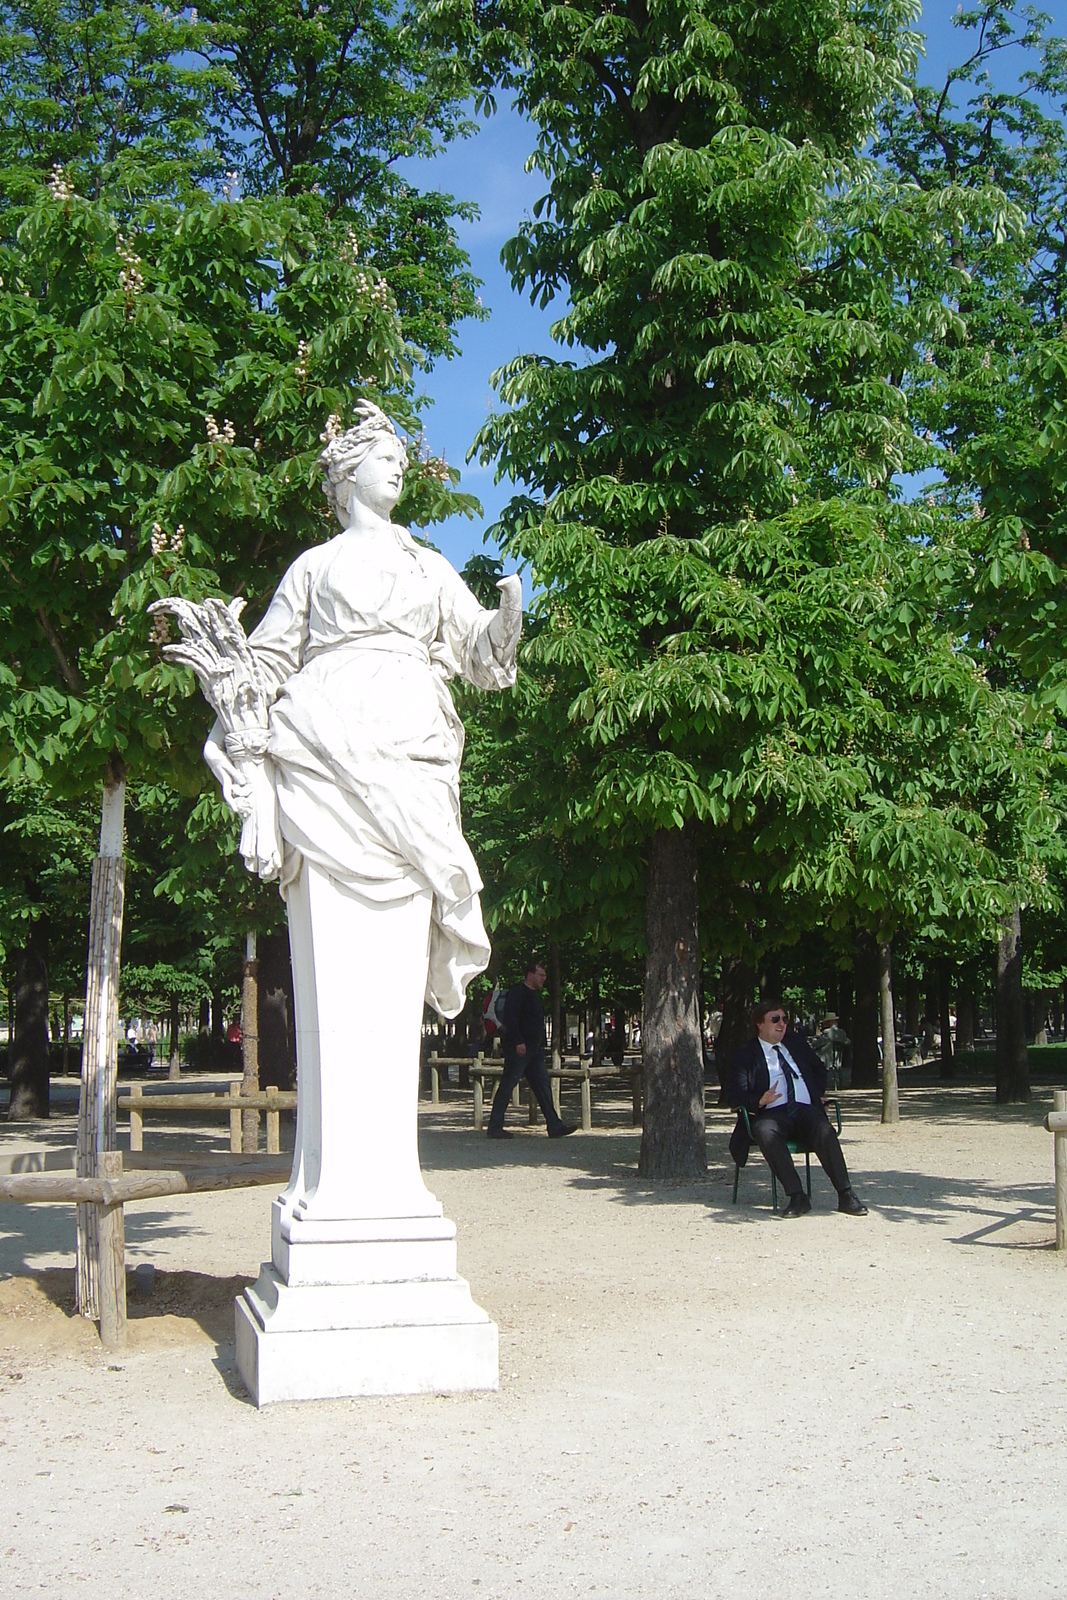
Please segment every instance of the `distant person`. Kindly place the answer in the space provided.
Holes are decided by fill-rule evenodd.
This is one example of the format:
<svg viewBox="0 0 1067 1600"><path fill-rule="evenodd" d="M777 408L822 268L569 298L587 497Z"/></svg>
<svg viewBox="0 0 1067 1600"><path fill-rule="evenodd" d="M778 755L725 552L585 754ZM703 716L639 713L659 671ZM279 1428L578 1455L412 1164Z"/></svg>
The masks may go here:
<svg viewBox="0 0 1067 1600"><path fill-rule="evenodd" d="M759 1002L752 1014L758 1035L733 1053L726 1082L726 1098L730 1105L747 1109L754 1139L790 1200L782 1216L794 1219L812 1210L787 1145L790 1139L798 1139L815 1153L838 1193L838 1211L855 1217L868 1214L853 1190L838 1138L827 1117L821 1100L826 1087L826 1068L804 1037L789 1028L788 1012L782 1000ZM740 1116L730 1141L730 1152L739 1167L746 1163L751 1144Z"/></svg>
<svg viewBox="0 0 1067 1600"><path fill-rule="evenodd" d="M503 1041L504 1055L504 1071L492 1105L487 1134L490 1139L504 1139L513 1137L504 1127L506 1108L519 1081L524 1074L542 1110L550 1138L560 1138L575 1132L575 1126L562 1121L554 1108L545 1063L546 1032L544 1013L539 995L546 981L546 970L539 961L532 960L523 981L508 991L504 1007Z"/></svg>
<svg viewBox="0 0 1067 1600"><path fill-rule="evenodd" d="M829 1013L823 1018L821 1031L813 1042L813 1048L826 1068L828 1082L834 1087L844 1086L843 1073L848 1061L848 1055L851 1045L850 1037L840 1026L837 1014Z"/></svg>
<svg viewBox="0 0 1067 1600"><path fill-rule="evenodd" d="M226 1034L227 1043L240 1045L242 1041L242 1033L240 1021L235 1018L228 1027Z"/></svg>

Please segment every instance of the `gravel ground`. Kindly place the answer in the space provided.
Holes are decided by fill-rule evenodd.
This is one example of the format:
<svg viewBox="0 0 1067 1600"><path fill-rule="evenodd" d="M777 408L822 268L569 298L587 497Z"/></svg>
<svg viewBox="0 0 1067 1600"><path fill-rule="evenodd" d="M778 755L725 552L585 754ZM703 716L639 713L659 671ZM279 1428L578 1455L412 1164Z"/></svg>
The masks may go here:
<svg viewBox="0 0 1067 1600"><path fill-rule="evenodd" d="M901 1126L882 1130L873 1097L846 1095L845 1153L870 1217L838 1217L829 1183L816 1172L813 1215L792 1223L772 1218L766 1167L750 1163L732 1207L724 1113L711 1114L707 1183L650 1188L635 1177L638 1138L619 1105L596 1132L549 1144L540 1128L501 1146L473 1134L456 1104L423 1110L421 1140L427 1180L459 1227L460 1269L501 1329L501 1390L495 1395L325 1402L255 1411L234 1374L232 1298L269 1250L269 1191L253 1190L140 1203L127 1209L128 1263L154 1262L157 1286L147 1304L132 1304L129 1351L109 1359L70 1305L74 1217L69 1208L0 1206L0 1472L7 1518L0 1540L0 1593L178 1595L435 1600L472 1596L559 1600L572 1594L712 1600L720 1596L1035 1600L1064 1594L1065 1418L1056 1408L1064 1364L1064 1265L1053 1251L1052 1139L1039 1127L1050 1093L1021 1110L995 1113L988 1090L905 1091ZM55 1121L48 1138L70 1137L70 1122Z"/></svg>

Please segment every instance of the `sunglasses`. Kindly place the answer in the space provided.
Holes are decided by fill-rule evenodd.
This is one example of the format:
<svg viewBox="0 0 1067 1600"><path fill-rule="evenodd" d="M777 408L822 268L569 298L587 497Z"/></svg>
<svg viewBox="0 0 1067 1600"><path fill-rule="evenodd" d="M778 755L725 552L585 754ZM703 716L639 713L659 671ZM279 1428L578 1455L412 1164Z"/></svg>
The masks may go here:
<svg viewBox="0 0 1067 1600"><path fill-rule="evenodd" d="M788 1019L787 1015L779 1012L768 1014L768 1021L772 1024L787 1023Z"/></svg>

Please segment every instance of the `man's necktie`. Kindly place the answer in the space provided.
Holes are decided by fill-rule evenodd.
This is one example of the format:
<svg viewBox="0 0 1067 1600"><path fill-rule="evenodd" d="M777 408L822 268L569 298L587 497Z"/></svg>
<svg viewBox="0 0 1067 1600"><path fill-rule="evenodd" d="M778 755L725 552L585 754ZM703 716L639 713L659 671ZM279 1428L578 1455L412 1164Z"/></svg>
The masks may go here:
<svg viewBox="0 0 1067 1600"><path fill-rule="evenodd" d="M794 1070L787 1061L780 1047L775 1046L775 1053L785 1078L787 1104L791 1106L796 1103L796 1095L794 1085Z"/></svg>

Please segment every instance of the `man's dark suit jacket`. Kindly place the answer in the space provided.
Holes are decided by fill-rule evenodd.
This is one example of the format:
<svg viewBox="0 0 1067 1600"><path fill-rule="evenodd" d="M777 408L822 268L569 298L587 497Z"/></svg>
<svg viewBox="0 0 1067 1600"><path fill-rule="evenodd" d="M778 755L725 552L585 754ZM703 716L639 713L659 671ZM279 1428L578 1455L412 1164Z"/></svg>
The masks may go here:
<svg viewBox="0 0 1067 1600"><path fill-rule="evenodd" d="M770 1088L770 1075L761 1041L757 1037L742 1045L731 1057L726 1085L726 1099L732 1107L744 1106L751 1118L761 1112L760 1099ZM827 1086L826 1066L801 1034L789 1030L781 1043L799 1070L808 1088L813 1105L820 1106ZM730 1153L736 1164L742 1166L746 1164L751 1144L740 1116L730 1140ZM775 1102L775 1109L781 1109L786 1101Z"/></svg>
<svg viewBox="0 0 1067 1600"><path fill-rule="evenodd" d="M525 1060L528 1064L536 1056L544 1053L546 1038L545 1016L539 993L531 989L524 981L507 991L503 1015L503 1041L505 1058L515 1060L517 1046L520 1042L526 1046Z"/></svg>

